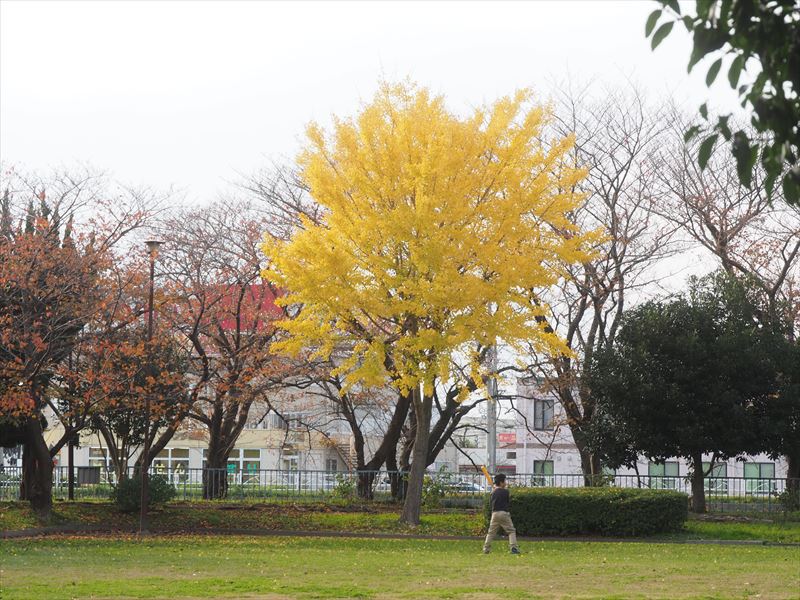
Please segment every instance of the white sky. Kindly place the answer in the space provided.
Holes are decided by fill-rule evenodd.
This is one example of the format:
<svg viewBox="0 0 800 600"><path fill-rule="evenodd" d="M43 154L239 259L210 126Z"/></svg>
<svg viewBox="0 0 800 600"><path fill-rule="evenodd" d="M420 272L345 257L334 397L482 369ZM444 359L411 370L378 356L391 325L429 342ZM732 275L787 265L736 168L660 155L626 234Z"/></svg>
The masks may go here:
<svg viewBox="0 0 800 600"><path fill-rule="evenodd" d="M188 202L206 202L237 178L237 172L249 173L273 159L293 158L308 120L327 122L332 113L347 115L372 96L378 80L409 77L447 96L452 109L466 108L529 85L547 97L549 82L569 76L577 81L597 80L607 85L633 78L653 97L671 95L693 110L708 97L703 68L687 77L686 66L691 46L687 34L679 27L653 54L643 32L646 17L657 5L647 0L541 2L322 2L29 2L2 0L0 4L0 160L29 171L83 163L105 170L128 184L183 188ZM735 95L722 83L712 91L715 105L728 109L735 105Z"/></svg>

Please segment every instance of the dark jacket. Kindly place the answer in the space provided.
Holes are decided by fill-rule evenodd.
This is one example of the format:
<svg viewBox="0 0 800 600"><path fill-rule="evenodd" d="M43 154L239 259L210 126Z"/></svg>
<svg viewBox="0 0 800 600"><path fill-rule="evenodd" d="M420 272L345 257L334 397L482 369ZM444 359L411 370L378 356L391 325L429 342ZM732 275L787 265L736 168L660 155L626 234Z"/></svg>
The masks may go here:
<svg viewBox="0 0 800 600"><path fill-rule="evenodd" d="M491 504L492 512L496 512L503 511L510 512L510 497L509 490L505 488L495 488L491 495Z"/></svg>

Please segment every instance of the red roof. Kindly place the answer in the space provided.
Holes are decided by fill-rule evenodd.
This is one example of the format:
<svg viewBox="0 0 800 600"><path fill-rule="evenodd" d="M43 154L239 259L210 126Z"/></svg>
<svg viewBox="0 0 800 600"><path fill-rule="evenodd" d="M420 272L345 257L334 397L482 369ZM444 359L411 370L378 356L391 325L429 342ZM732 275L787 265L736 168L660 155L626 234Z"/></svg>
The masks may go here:
<svg viewBox="0 0 800 600"><path fill-rule="evenodd" d="M235 284L224 286L217 286L222 294L212 311L223 329L228 330L236 330L238 316L240 330L245 331L267 327L271 321L279 319L283 316L283 310L275 304L275 300L280 291L276 294L271 287L265 284L248 284L242 296L242 286Z"/></svg>

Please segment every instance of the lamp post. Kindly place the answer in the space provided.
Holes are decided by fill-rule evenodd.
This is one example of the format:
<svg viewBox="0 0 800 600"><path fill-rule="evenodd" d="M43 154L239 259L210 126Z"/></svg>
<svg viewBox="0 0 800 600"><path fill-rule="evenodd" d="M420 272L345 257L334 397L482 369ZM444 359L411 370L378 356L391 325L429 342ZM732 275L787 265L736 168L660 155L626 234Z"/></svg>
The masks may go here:
<svg viewBox="0 0 800 600"><path fill-rule="evenodd" d="M144 444L141 465L141 473L140 524L139 531L140 535L147 532L147 513L149 478L148 471L149 463L148 459L150 450L150 429L151 395L149 391L145 395L145 431ZM149 288L147 334L147 355L148 371L152 374L152 352L151 345L153 333L154 290L155 260L162 242L155 240L149 240L145 242L149 256Z"/></svg>

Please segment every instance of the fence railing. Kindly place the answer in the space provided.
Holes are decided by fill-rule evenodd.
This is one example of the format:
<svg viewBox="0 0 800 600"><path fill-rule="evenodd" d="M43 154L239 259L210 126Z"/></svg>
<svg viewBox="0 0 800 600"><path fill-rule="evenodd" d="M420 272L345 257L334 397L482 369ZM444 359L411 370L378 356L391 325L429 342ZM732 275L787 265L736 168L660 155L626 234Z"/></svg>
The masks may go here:
<svg viewBox="0 0 800 600"><path fill-rule="evenodd" d="M388 500L405 485L407 473L380 471L349 472L308 470L204 469L151 467L150 476L162 476L175 488L177 500L219 499L256 501L349 499L370 496L374 499ZM774 478L720 477L705 479L705 491L708 510L723 512L767 512L783 510L784 505L780 498L788 488L798 490L800 481ZM480 501L490 489L487 482L481 473L456 473L437 471L426 474L425 494L446 501L469 500ZM632 488L669 489L691 494L691 482L686 476L610 475L596 475L589 483L611 487ZM74 499L79 500L108 498L116 482L115 472L99 467L74 467ZM581 474L556 474L527 473L506 475L511 487L544 487L565 488L586 486L587 477ZM21 467L0 467L0 501L18 500L20 491ZM67 467L56 467L53 474L53 498L60 500L68 499L69 480ZM127 475L134 476L132 468Z"/></svg>

